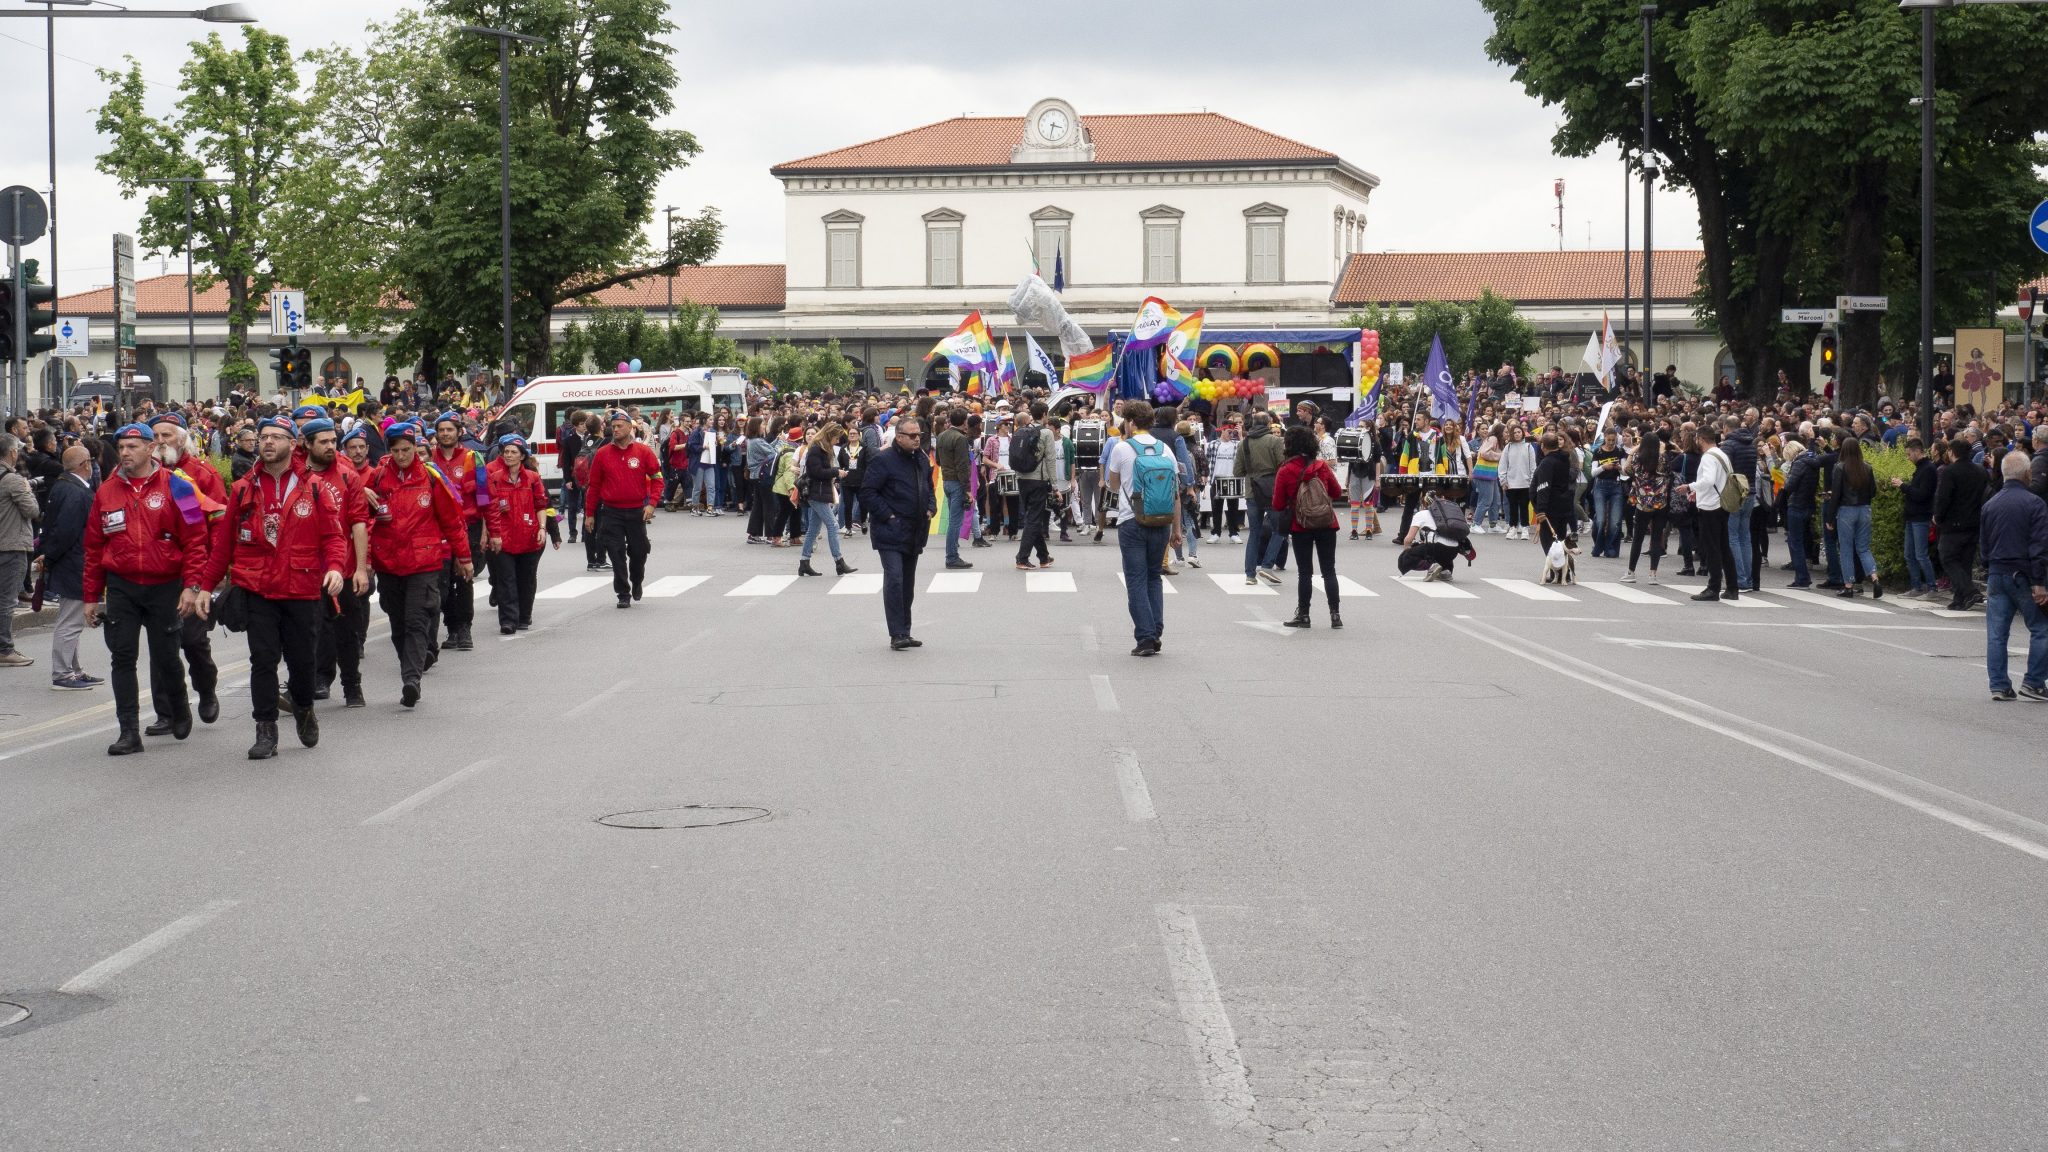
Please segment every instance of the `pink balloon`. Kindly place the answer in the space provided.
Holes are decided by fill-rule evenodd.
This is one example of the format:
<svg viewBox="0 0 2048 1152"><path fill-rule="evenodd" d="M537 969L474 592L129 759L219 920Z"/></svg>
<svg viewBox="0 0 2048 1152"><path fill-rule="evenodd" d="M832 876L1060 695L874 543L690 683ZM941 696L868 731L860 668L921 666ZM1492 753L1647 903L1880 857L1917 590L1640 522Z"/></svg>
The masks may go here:
<svg viewBox="0 0 2048 1152"><path fill-rule="evenodd" d="M621 361L616 368L616 372L620 374L625 374L630 372L630 363Z"/></svg>

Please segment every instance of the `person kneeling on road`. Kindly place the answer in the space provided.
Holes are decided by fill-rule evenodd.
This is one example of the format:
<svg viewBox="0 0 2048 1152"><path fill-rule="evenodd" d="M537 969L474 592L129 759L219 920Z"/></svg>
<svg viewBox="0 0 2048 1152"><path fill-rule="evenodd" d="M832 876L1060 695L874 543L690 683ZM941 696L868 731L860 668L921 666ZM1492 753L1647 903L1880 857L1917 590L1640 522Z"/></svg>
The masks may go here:
<svg viewBox="0 0 2048 1152"><path fill-rule="evenodd" d="M1461 501L1462 493L1453 492L1431 497L1420 506L1414 515L1408 533L1400 540L1404 548L1398 559L1398 570L1403 575L1416 570L1425 570L1425 581L1449 581L1457 557L1463 554L1469 563L1476 558L1476 551L1464 535L1468 528Z"/></svg>

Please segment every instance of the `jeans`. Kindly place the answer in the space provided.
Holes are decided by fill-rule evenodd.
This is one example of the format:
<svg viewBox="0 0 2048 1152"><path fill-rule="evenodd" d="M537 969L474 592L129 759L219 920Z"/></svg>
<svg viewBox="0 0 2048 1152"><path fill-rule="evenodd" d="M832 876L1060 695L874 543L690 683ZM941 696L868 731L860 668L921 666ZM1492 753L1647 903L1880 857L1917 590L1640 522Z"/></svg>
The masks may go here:
<svg viewBox="0 0 2048 1152"><path fill-rule="evenodd" d="M672 468L667 473L660 503L665 507L673 505L680 492L687 499L693 477L693 472Z"/></svg>
<svg viewBox="0 0 2048 1152"><path fill-rule="evenodd" d="M807 562L812 556L816 539L822 529L827 536L830 553L836 563L842 560L840 546L839 531L833 503L813 500L809 502L810 513L801 559Z"/></svg>
<svg viewBox="0 0 2048 1152"><path fill-rule="evenodd" d="M1808 546L1812 528L1813 511L1811 507L1792 506L1787 508L1785 525L1788 550L1791 554L1795 582L1802 585L1810 583L1811 574L1808 557Z"/></svg>
<svg viewBox="0 0 2048 1152"><path fill-rule="evenodd" d="M1830 584L1843 584L1843 574L1837 524L1831 522L1823 523L1823 542L1828 580Z"/></svg>
<svg viewBox="0 0 2048 1152"><path fill-rule="evenodd" d="M1169 526L1147 527L1130 518L1117 525L1118 541L1127 596L1127 605L1132 621L1135 640L1141 643L1160 640L1164 629L1162 567L1170 531Z"/></svg>
<svg viewBox="0 0 2048 1152"><path fill-rule="evenodd" d="M1992 691L2004 691L2012 689L2008 667L2008 640L2012 623L2017 615L2024 623L2030 635L2024 683L2035 688L2048 684L2048 613L2034 602L2026 575L2015 570L1990 573L1987 579L1987 667Z"/></svg>
<svg viewBox="0 0 2048 1152"><path fill-rule="evenodd" d="M912 626L912 611L919 553L893 550L880 550L877 554L881 564L883 576L883 599L888 630L892 640L908 637Z"/></svg>
<svg viewBox="0 0 2048 1152"><path fill-rule="evenodd" d="M1751 537L1750 520L1755 506L1754 493L1736 508L1729 511L1727 537L1729 554L1733 561L1737 588L1748 589L1756 583L1752 562L1754 547Z"/></svg>
<svg viewBox="0 0 2048 1152"><path fill-rule="evenodd" d="M1876 579L1876 563L1871 546L1871 510L1869 506L1842 505L1836 509L1836 527L1841 551L1847 562L1844 566L1844 576L1853 575L1852 568L1860 564L1862 573L1859 579Z"/></svg>
<svg viewBox="0 0 2048 1152"><path fill-rule="evenodd" d="M1497 478L1477 477L1473 480L1475 510L1471 519L1471 525L1496 525L1506 516L1504 498Z"/></svg>
<svg viewBox="0 0 2048 1152"><path fill-rule="evenodd" d="M1598 479L1592 487L1594 514L1594 556L1619 556L1620 518L1623 501L1623 487L1618 480Z"/></svg>
<svg viewBox="0 0 2048 1152"><path fill-rule="evenodd" d="M1914 591L1923 591L1934 587L1936 579L1935 569L1930 558L1929 539L1929 521L1907 521L1904 526L1904 549L1909 585Z"/></svg>
<svg viewBox="0 0 2048 1152"><path fill-rule="evenodd" d="M1244 558L1245 575L1248 580L1255 576L1257 568L1264 564L1269 507L1267 502L1260 497L1255 486L1247 485L1250 510Z"/></svg>
<svg viewBox="0 0 2048 1152"><path fill-rule="evenodd" d="M721 489L718 468L714 465L700 463L691 470L691 494L688 501L708 509L720 506Z"/></svg>
<svg viewBox="0 0 2048 1152"><path fill-rule="evenodd" d="M943 484L946 507L946 525L945 538L946 560L949 565L960 561L960 530L967 503L967 486L963 482L947 480Z"/></svg>
<svg viewBox="0 0 2048 1152"><path fill-rule="evenodd" d="M571 481L565 479L561 487L557 506L562 510L568 529L567 542L573 544L580 540L579 531L581 518L582 494L579 488Z"/></svg>

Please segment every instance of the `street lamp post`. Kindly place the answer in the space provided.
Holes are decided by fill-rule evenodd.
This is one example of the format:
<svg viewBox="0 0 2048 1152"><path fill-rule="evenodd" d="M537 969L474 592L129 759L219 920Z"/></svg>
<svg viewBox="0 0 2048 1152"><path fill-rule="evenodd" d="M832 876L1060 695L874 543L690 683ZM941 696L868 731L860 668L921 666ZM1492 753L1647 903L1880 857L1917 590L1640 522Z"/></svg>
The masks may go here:
<svg viewBox="0 0 2048 1152"><path fill-rule="evenodd" d="M1654 163L1652 147L1652 30L1657 8L1654 4L1640 5L1643 38L1642 107L1643 217L1644 241L1642 246L1643 326L1643 372L1654 372L1653 275L1654 236L1652 231L1653 211L1653 183L1658 173Z"/></svg>
<svg viewBox="0 0 2048 1152"><path fill-rule="evenodd" d="M664 264L672 257L673 245L673 216L677 209L673 206L665 206L662 210L665 217L665 233ZM672 267L667 274L667 321L672 327L674 322L673 282L674 270Z"/></svg>
<svg viewBox="0 0 2048 1152"><path fill-rule="evenodd" d="M499 121L501 141L501 286L502 292L501 385L511 379L512 367L511 241L510 236L511 225L509 141L509 46L513 40L529 43L543 43L542 38L505 30L472 25L462 25L460 31L496 38L498 44L500 75Z"/></svg>

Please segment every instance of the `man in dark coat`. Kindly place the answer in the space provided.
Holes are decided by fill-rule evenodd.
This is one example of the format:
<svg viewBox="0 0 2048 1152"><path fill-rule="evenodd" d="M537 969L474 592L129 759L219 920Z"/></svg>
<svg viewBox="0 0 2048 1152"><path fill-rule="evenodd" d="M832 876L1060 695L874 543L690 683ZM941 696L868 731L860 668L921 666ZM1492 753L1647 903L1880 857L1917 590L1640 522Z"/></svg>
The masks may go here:
<svg viewBox="0 0 2048 1152"><path fill-rule="evenodd" d="M53 637L52 667L53 687L62 690L91 689L104 681L86 674L79 662L79 642L85 626L83 583L85 560L84 535L94 495L90 480L93 463L92 453L81 445L72 445L61 454L62 472L51 485L39 551L48 593L59 602Z"/></svg>
<svg viewBox="0 0 2048 1152"><path fill-rule="evenodd" d="M918 647L922 643L911 636L912 612L918 558L927 543L931 521L937 512L930 459L920 447L923 427L915 415L903 415L894 422L892 444L866 459L861 498L870 515L870 538L883 568L883 597L892 651Z"/></svg>

